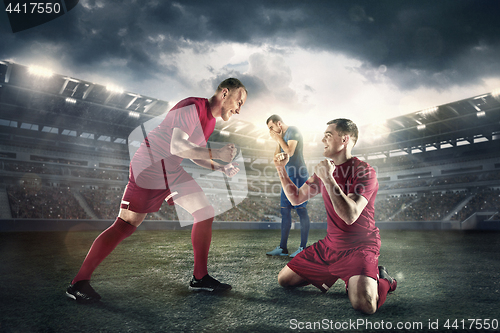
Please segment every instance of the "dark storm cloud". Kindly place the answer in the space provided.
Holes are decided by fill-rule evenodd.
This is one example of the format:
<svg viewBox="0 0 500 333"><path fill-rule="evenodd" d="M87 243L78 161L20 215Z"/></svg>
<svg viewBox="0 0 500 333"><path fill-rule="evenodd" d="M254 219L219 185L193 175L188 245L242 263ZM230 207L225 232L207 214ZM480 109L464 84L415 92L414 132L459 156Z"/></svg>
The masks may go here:
<svg viewBox="0 0 500 333"><path fill-rule="evenodd" d="M486 76L500 75L500 63L498 59L500 27L498 20L500 1L463 1L459 0L439 1L203 1L81 1L77 8L60 18L36 28L15 34L6 32L3 25L0 59L10 58L29 49L36 53L34 41L55 43L62 49L61 60L70 66L90 67L101 62L118 59L125 63L125 68L139 80L154 77L158 74L176 75L180 69L170 66L161 65L158 59L162 56L178 52L181 47L189 47L200 53L206 52L213 43L232 42L270 45L276 47L298 46L312 50L341 53L364 62L359 71L369 79L371 69L383 65L387 67L386 75L401 88L414 88L422 85L434 87L474 82Z"/></svg>

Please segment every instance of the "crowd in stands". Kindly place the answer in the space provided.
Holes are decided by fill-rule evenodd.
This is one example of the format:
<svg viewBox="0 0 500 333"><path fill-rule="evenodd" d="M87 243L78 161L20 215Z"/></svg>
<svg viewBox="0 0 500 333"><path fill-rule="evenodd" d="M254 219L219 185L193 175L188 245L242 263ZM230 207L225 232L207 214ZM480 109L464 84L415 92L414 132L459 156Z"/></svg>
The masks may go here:
<svg viewBox="0 0 500 333"><path fill-rule="evenodd" d="M46 187L35 184L24 184L22 185L11 185L7 187L8 196L11 212L13 218L57 219L86 219L90 218L71 193L71 190L67 188L62 188Z"/></svg>
<svg viewBox="0 0 500 333"><path fill-rule="evenodd" d="M480 192L475 194L469 202L458 212L453 216L453 220L463 221L469 217L474 213L479 212L492 212L496 215L498 215L500 211L500 190L490 190L484 190Z"/></svg>
<svg viewBox="0 0 500 333"><path fill-rule="evenodd" d="M61 167L57 166L52 166L46 165L42 163L15 162L11 161L4 161L3 164L5 170L8 171L37 174L45 174L62 175L62 171Z"/></svg>
<svg viewBox="0 0 500 333"><path fill-rule="evenodd" d="M417 199L405 204L395 215L391 220L398 221L437 221L442 220L450 213L453 208L467 197L467 194L463 192L456 192L454 193L426 193L419 195Z"/></svg>
<svg viewBox="0 0 500 333"><path fill-rule="evenodd" d="M474 194L466 192L444 193L422 193L418 195L386 196L379 196L375 203L375 221L435 221L444 219L461 202L469 196L473 198L459 211L451 219L462 221L475 212L488 211L498 213L500 209L500 190L485 190ZM68 187L61 188L42 186L35 184L25 184L21 185L9 185L7 190L13 218L87 219L91 218L80 205ZM235 207L228 209L231 205L227 198L216 194L209 194L210 200L216 209L216 216L215 221L265 221L280 220L280 210L279 197L247 197ZM78 190L91 209L99 219L114 219L118 213L123 189L108 189L86 188ZM322 198L319 196L309 201L308 206L309 217L312 222L326 222L326 213ZM164 203L158 213L147 214L146 220L178 220L176 208ZM298 222L298 216L292 214L293 221ZM223 207L221 211L217 211L217 207ZM223 203L217 204L222 199Z"/></svg>
<svg viewBox="0 0 500 333"><path fill-rule="evenodd" d="M99 179L106 180L126 180L128 176L126 172L120 172L109 170L81 168L83 169L76 169L72 168L71 171L71 175L75 177L79 177Z"/></svg>
<svg viewBox="0 0 500 333"><path fill-rule="evenodd" d="M375 204L375 221L389 221L394 220L393 216L413 201L417 199L413 196L401 195L403 196L396 197L394 196L385 198L381 196L377 197Z"/></svg>

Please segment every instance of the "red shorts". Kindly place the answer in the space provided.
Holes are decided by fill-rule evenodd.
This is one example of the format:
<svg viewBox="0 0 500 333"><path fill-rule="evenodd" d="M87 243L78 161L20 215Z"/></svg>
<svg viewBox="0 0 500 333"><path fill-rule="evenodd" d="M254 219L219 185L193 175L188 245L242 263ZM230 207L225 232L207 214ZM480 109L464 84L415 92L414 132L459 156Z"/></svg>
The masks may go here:
<svg viewBox="0 0 500 333"><path fill-rule="evenodd" d="M125 189L122 199L121 208L130 210L137 213L150 213L158 211L165 200L170 205L174 205L175 200L183 196L194 193L203 191L197 183L183 168L180 167L175 173L169 173L167 177L161 177L158 180L162 185L160 189L146 189L139 186L136 182L131 167L129 181ZM165 181L168 178L169 182Z"/></svg>
<svg viewBox="0 0 500 333"><path fill-rule="evenodd" d="M308 282L325 292L340 278L345 282L347 286L350 277L358 275L362 275L370 277L378 281L378 266L379 248L375 246L366 246L366 245L351 249L339 251L326 244L325 240L321 240L303 250L288 263L288 267Z"/></svg>

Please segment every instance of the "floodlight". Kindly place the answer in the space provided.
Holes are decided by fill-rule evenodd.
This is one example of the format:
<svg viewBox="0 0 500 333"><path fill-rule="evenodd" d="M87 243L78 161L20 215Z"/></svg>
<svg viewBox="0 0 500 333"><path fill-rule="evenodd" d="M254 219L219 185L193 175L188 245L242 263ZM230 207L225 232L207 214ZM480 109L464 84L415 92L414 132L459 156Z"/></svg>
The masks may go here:
<svg viewBox="0 0 500 333"><path fill-rule="evenodd" d="M68 96L65 100L66 103L71 104L76 104L77 100L73 98L69 97Z"/></svg>
<svg viewBox="0 0 500 333"><path fill-rule="evenodd" d="M125 91L123 89L117 86L113 85L107 85L106 88L107 91L109 91L113 93L121 94Z"/></svg>
<svg viewBox="0 0 500 333"><path fill-rule="evenodd" d="M53 72L45 68L44 68L37 66L32 66L28 68L28 72L32 75L43 77L47 77L46 78L53 76Z"/></svg>
<svg viewBox="0 0 500 333"><path fill-rule="evenodd" d="M129 111L129 117L137 119L140 117L140 113L133 111Z"/></svg>
<svg viewBox="0 0 500 333"><path fill-rule="evenodd" d="M427 127L426 126L425 124L421 124L417 126L417 129L419 130L423 130Z"/></svg>

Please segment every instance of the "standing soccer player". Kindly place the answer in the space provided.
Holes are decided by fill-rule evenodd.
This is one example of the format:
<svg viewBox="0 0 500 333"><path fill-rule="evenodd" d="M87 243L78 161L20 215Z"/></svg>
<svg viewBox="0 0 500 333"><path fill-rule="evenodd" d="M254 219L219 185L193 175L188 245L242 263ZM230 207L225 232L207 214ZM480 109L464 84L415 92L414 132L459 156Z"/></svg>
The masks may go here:
<svg viewBox="0 0 500 333"><path fill-rule="evenodd" d="M294 185L286 173L285 166L289 159L286 153L277 154L274 160L282 185L288 198L292 204L300 204L321 192L327 213L327 234L325 238L308 247L288 263L278 275L278 283L285 287L297 287L311 284L325 292L340 278L345 282L348 296L353 308L368 314L373 314L385 302L388 292L396 290L397 281L390 277L383 266L377 266L381 242L378 229L375 225L374 216L374 204L378 186L375 170L368 164L351 155L351 151L358 138L358 127L349 119L336 119L329 122L322 141L324 145L324 156L328 158L318 164L314 169L315 173L302 187L298 188Z"/></svg>
<svg viewBox="0 0 500 333"><path fill-rule="evenodd" d="M271 138L277 142L276 154L283 152L289 156L289 161L285 166L286 172L293 183L299 188L306 182L309 177L303 156L303 139L301 134L297 127L286 125L280 116L273 115L268 118L266 122ZM291 214L292 208L295 208L300 219L301 231L301 242L299 247L294 253L290 254L291 259L299 253L307 246L308 234L309 234L310 222L306 205L307 201L295 206L290 203L282 188L281 192L280 209L282 217L281 228L281 236L280 245L273 250L266 253L269 256L287 256L288 252L287 243L291 227L292 219Z"/></svg>
<svg viewBox="0 0 500 333"><path fill-rule="evenodd" d="M171 205L178 205L191 214L194 219L191 235L194 257L194 271L189 287L194 290L223 291L230 290L232 286L220 282L208 275L207 262L212 233L212 224L214 217L214 210L203 191L195 181L180 165L183 159L190 159L196 164L209 169L219 171L230 177L234 176L240 169L231 163L236 153L235 144L229 144L219 149L207 149L206 144L215 127L217 117L227 121L234 114L239 113L247 98L247 90L238 79L230 78L220 83L214 95L209 99L192 97L181 101L169 111L161 124L149 133L131 160L129 181L124 192L118 217L113 224L95 239L79 271L65 292L67 296L80 302L97 302L101 297L94 291L89 282L92 274L97 267L113 250L121 241L130 236L143 221L147 214L159 210L164 200ZM229 163L224 165L214 162L213 158Z"/></svg>

